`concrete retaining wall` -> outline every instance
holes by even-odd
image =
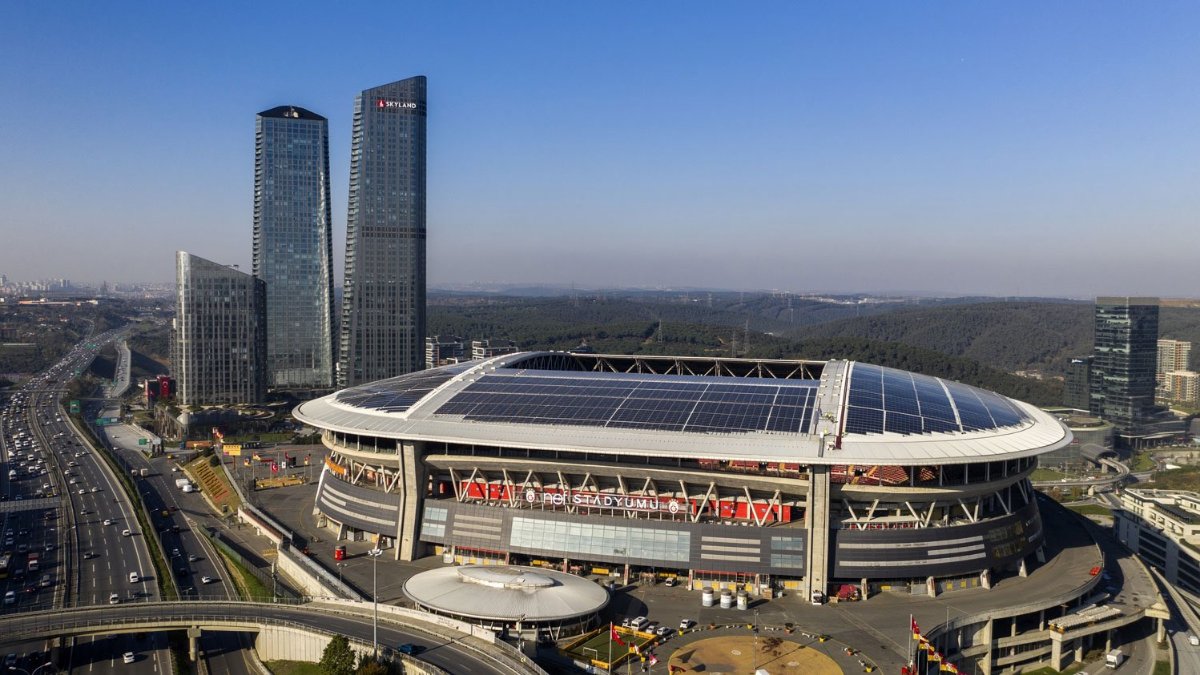
[[[360,601],[365,599],[355,591],[301,553],[287,545],[279,547],[276,562],[278,569],[298,584],[305,595],[316,598],[347,598]]]

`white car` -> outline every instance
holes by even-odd
[[[136,659],[136,655],[132,652],[125,652],[123,655],[123,663],[128,664],[134,663]]]
[[[639,616],[631,621],[630,626],[635,629],[639,629],[647,620],[645,616]]]
[[[122,536],[130,537],[132,534],[131,530],[127,529],[123,529],[125,530],[122,530]]]
[[[103,520],[103,525],[107,526],[111,526],[113,524],[113,520],[111,519],[107,519],[107,518]]]
[[[213,577],[207,576],[203,576],[201,580],[202,584],[209,584],[214,582],[217,580]]]
[[[114,605],[120,603],[120,596],[116,593],[111,593],[108,598],[109,605]]]

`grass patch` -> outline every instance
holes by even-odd
[[[1031,481],[1039,482],[1050,481],[1056,481],[1070,476],[1063,472],[1051,469],[1040,468],[1033,471],[1030,477]]]
[[[228,556],[220,547],[216,547],[224,562],[225,567],[229,572],[241,598],[245,600],[249,600],[270,602],[273,598],[271,591],[241,563]]]
[[[1131,472],[1140,472],[1149,471],[1155,469],[1155,464],[1150,453],[1146,452],[1140,452],[1133,455],[1130,465]]]
[[[290,443],[294,436],[292,433],[279,432],[277,433],[267,433],[227,436],[224,440],[225,443],[243,443],[256,441],[264,443]]]
[[[1200,491],[1200,466],[1186,466],[1179,469],[1174,469],[1166,471],[1158,471],[1153,474],[1150,487],[1159,489]]]
[[[1066,507],[1077,513],[1084,515],[1112,516],[1111,509],[1095,504],[1065,504]]]
[[[1159,660],[1155,662],[1154,668],[1152,672],[1153,675],[1172,675],[1171,662]]]
[[[324,675],[318,663],[313,663],[297,661],[275,660],[277,661],[268,661],[264,664],[273,675]]]

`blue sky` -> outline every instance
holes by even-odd
[[[1200,297],[1200,5],[1195,3],[1023,2],[716,3],[717,2],[311,3],[12,2],[0,5],[0,272],[21,279],[61,276],[82,280],[170,280],[177,248],[249,269],[255,113],[277,105],[297,104],[329,117],[336,268],[342,266],[352,102],[359,90],[417,74],[429,76],[428,230],[430,284],[553,283],[587,286],[695,286],[804,292],[910,290],[1007,295],[1149,294]]]

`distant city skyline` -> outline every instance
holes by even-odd
[[[428,74],[435,103],[429,129],[428,276],[430,288],[469,284],[776,289],[794,292],[924,292],[951,295],[1090,297],[1105,295],[1200,296],[1194,260],[1200,248],[1200,91],[1193,74],[1200,59],[1200,5],[1182,4],[1147,7],[1108,2],[875,5],[653,3],[377,6],[364,15],[315,3],[262,3],[218,13],[198,6],[111,6],[71,2],[6,6],[0,28],[0,86],[6,105],[0,108],[0,271],[15,279],[66,278],[92,284],[170,281],[177,249],[250,270],[253,166],[246,156],[255,112],[292,103],[328,116],[334,251],[345,245],[353,95],[407,72]],[[343,261],[335,254],[335,284],[343,281]]]

